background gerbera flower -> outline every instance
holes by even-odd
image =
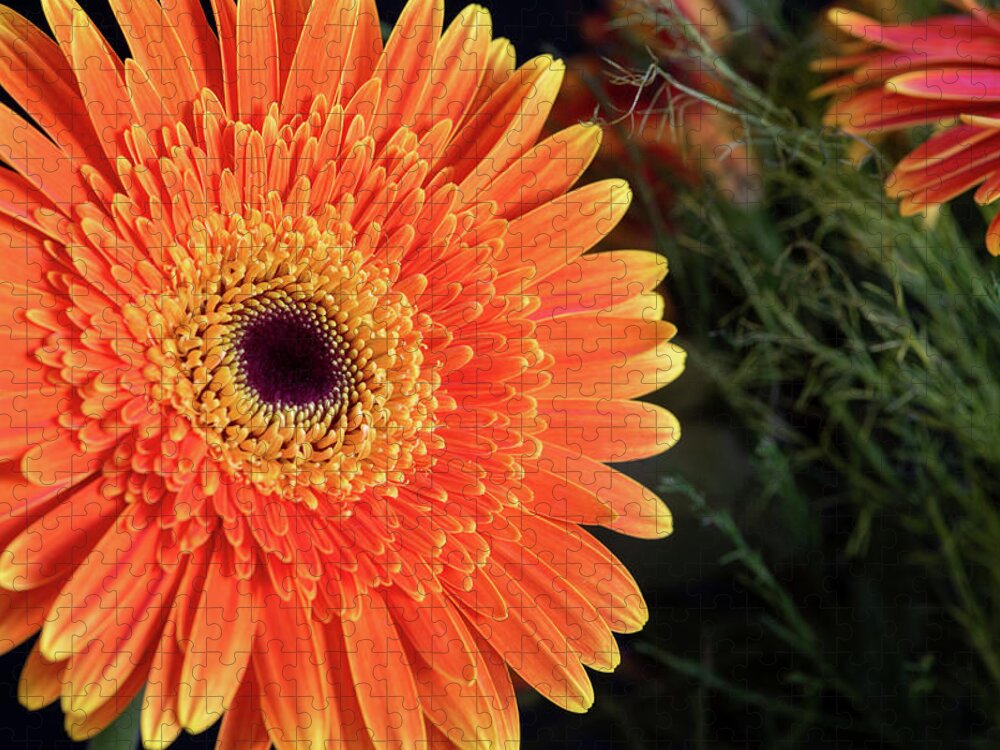
[[[517,66],[509,42],[491,38],[489,14],[471,5],[444,30],[442,0],[409,2],[384,48],[372,0],[212,2],[216,34],[196,1],[111,0],[133,57],[122,62],[74,0],[42,0],[54,40],[9,9],[0,10],[0,80],[33,121],[0,108],[0,234],[5,256],[0,302],[4,373],[0,375],[1,645],[9,649],[41,630],[18,687],[22,702],[36,708],[61,699],[70,736],[83,739],[105,728],[145,685],[141,723],[146,748],[168,747],[183,729],[199,733],[222,717],[220,748],[420,747],[427,740],[467,747],[511,747],[520,734],[509,670],[566,709],[584,711],[594,698],[585,667],[611,671],[620,659],[614,636],[642,627],[647,610],[629,573],[581,524],[652,538],[671,532],[670,515],[656,495],[604,464],[656,455],[679,438],[677,421],[664,409],[632,400],[676,378],[684,364],[653,288],[666,273],[660,256],[640,250],[585,254],[622,219],[631,195],[618,179],[572,188],[600,146],[599,129],[577,124],[536,143],[563,77],[564,65],[546,55]]]
[[[710,175],[737,203],[749,202],[758,169],[744,145],[740,126],[736,119],[701,99],[691,97],[656,73],[665,72],[687,87],[727,102],[730,94],[697,53],[682,24],[688,23],[708,44],[721,53],[731,41],[728,22],[715,0],[609,0],[604,10],[588,15],[581,28],[593,51],[570,59],[564,95],[556,106],[555,119],[564,124],[599,116],[610,122],[598,159],[614,170],[636,159],[629,151],[641,153],[639,167],[660,205],[667,206],[673,201],[670,180],[696,183]],[[649,234],[648,222],[641,222],[631,235]],[[659,70],[650,67],[654,60]]]
[[[909,23],[884,24],[861,14],[835,7],[828,14],[833,24],[859,41],[843,50],[843,55],[817,60],[813,69],[839,74],[814,92],[816,96],[837,95],[826,114],[826,123],[866,138],[927,124],[938,126],[937,132],[899,163],[885,183],[889,196],[899,199],[903,214],[933,213],[940,205],[977,186],[975,201],[986,206],[1000,198],[1000,17],[972,0],[952,0],[952,4],[966,11],[966,15],[944,15]],[[990,254],[1000,255],[1000,215],[988,228],[986,244]]]

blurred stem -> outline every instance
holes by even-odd
[[[696,705],[696,749],[705,750],[708,746],[708,721],[709,699],[709,686],[703,681],[699,681],[697,692],[695,697]],[[705,626],[701,633],[701,661],[706,672],[711,673],[715,671],[713,662],[712,637],[711,626]]]
[[[140,717],[142,701],[142,692],[136,697],[115,721],[89,743],[88,750],[135,750],[140,747]]]
[[[849,701],[873,733],[889,744],[895,745],[899,743],[896,730],[874,711],[869,710],[865,698],[828,660],[823,641],[804,616],[791,595],[774,576],[760,554],[749,545],[729,512],[712,509],[704,497],[686,482],[676,477],[667,477],[661,481],[661,490],[668,494],[680,494],[688,499],[695,514],[725,536],[734,549],[721,559],[721,563],[740,565],[755,591],[781,616],[781,621],[766,616],[763,623],[812,663],[816,673],[828,687]],[[752,693],[724,680],[715,673],[712,662],[698,663],[681,658],[650,645],[639,642],[636,648],[672,669],[696,678],[707,688],[778,714],[799,715],[803,709]],[[821,724],[819,716],[809,716],[812,722]]]
[[[927,499],[928,511],[942,543],[942,553],[947,564],[949,574],[961,606],[952,613],[966,627],[973,645],[979,653],[995,685],[1000,689],[1000,662],[994,649],[994,641],[991,633],[993,625],[990,618],[982,611],[977,594],[966,573],[964,563],[958,550],[958,544],[943,515],[937,499],[932,496]]]

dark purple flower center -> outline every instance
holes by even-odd
[[[347,395],[351,382],[341,337],[328,331],[309,313],[287,308],[266,311],[248,321],[243,327],[239,341],[240,363],[246,382],[263,401],[279,407],[302,407],[320,404],[340,404]]]

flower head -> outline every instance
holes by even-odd
[[[492,38],[487,11],[470,5],[443,31],[442,0],[412,0],[384,46],[373,0],[213,0],[214,26],[193,0],[111,0],[133,57],[122,62],[75,0],[42,0],[54,40],[9,9],[0,9],[0,80],[32,120],[0,108],[0,240],[6,258],[0,290],[0,338],[6,363],[0,378],[0,645],[8,649],[41,631],[19,683],[21,701],[33,708],[61,699],[70,735],[84,739],[106,726],[141,691],[144,747],[167,747],[183,730],[201,732],[223,716],[219,748],[418,748],[426,741],[482,748],[512,748],[519,731],[509,669],[567,710],[585,710],[594,698],[584,666],[609,671],[620,660],[613,633],[639,629],[648,615],[633,578],[581,525],[600,525],[645,538],[669,534],[671,518],[659,498],[605,464],[656,455],[680,436],[674,417],[659,407],[631,400],[675,379],[684,364],[654,289],[666,272],[660,256],[640,250],[585,254],[622,219],[631,194],[617,179],[572,188],[600,146],[599,129],[577,124],[536,143],[563,78],[563,64],[543,55],[516,67],[509,42]]]
[[[826,122],[857,136],[869,137],[927,124],[938,127],[934,135],[903,159],[885,182],[889,196],[900,199],[903,214],[933,213],[940,205],[977,186],[976,201],[987,206],[1000,198],[1000,52],[1000,17],[972,0],[951,0],[967,14],[939,16],[916,22],[885,25],[861,14],[841,9],[830,10],[829,18],[837,26],[860,42],[837,57],[818,60],[814,69],[839,74],[814,92],[816,96],[837,95],[826,115]],[[994,255],[1000,254],[1000,216],[988,227],[987,248]]]

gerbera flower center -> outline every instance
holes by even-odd
[[[153,374],[152,397],[169,404],[202,436],[209,455],[237,476],[265,491],[309,500],[304,487],[323,487],[326,494],[353,498],[361,488],[396,478],[412,466],[435,407],[434,378],[421,377],[423,333],[430,324],[428,317],[416,313],[404,292],[393,288],[398,267],[371,257],[359,245],[372,244],[373,235],[360,236],[330,207],[320,217],[291,216],[276,202],[268,211],[210,215],[191,223],[186,244],[170,250],[178,258],[174,294],[154,298],[133,316],[164,336],[154,343],[154,360],[163,362],[164,370]]]
[[[276,407],[320,407],[337,411],[346,405],[348,395],[354,384],[350,371],[349,347],[327,320],[321,308],[302,306],[294,307],[271,305],[259,313],[249,316],[238,332],[238,375],[260,399]]]

